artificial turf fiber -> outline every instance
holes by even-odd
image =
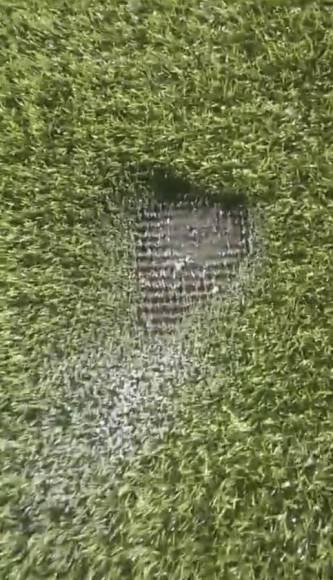
[[[158,579],[329,579],[333,577],[333,432],[332,361],[333,103],[332,99],[333,11],[325,2],[205,1],[192,0],[62,1],[1,2],[0,143],[1,207],[0,414],[0,579],[66,578],[75,580]],[[72,434],[70,395],[56,377],[57,361],[79,356],[92,344],[101,349],[130,335],[135,287],[131,267],[131,227],[125,208],[153,190],[149,176],[156,166],[218,196],[246,195],[248,205],[262,207],[262,262],[241,303],[236,297],[197,338],[203,359],[211,361],[210,378],[189,384],[179,399],[178,423],[156,444],[124,462],[119,484],[113,485],[107,460],[91,459],[90,469],[82,446],[76,447],[75,509],[63,509],[61,502],[37,508],[53,475],[51,442]],[[43,458],[44,485],[36,483],[36,458]],[[57,410],[57,421],[50,422],[47,439],[43,430],[52,409]],[[89,356],[82,365],[93,365]]]

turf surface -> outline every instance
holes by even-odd
[[[31,1],[1,4],[0,162],[1,180],[1,332],[0,579],[68,578],[98,580],[124,578],[197,579],[244,578],[329,579],[333,577],[332,516],[332,330],[333,310],[332,101],[333,15],[329,4],[256,1],[157,1]],[[198,191],[224,199],[245,195],[249,205],[262,207],[262,261],[241,301],[237,293],[189,337],[205,375],[187,378],[174,403],[175,424],[153,445],[144,445],[136,456],[124,459],[119,482],[113,486],[112,468],[105,455],[92,452],[85,437],[104,403],[100,373],[113,367],[104,354],[131,350],[135,295],[132,263],[131,208],[141,196],[151,197],[155,187],[181,189],[187,181]],[[56,475],[66,482],[76,504],[66,503],[66,489],[58,500]],[[87,388],[88,403],[80,407],[80,389],[95,377],[97,386]],[[54,453],[69,441],[63,468]]]

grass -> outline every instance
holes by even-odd
[[[102,0],[31,2],[3,3],[0,30],[2,48],[0,94],[1,231],[0,248],[3,289],[1,294],[0,405],[1,410],[0,577],[4,579],[68,578],[92,580],[126,578],[144,579],[271,578],[328,579],[332,577],[332,296],[332,107],[331,68],[333,52],[332,9],[319,1],[298,6],[283,2],[155,1],[106,2]],[[263,241],[265,259],[242,304],[236,299],[197,338],[202,356],[215,364],[209,380],[190,386],[177,403],[182,412],[176,427],[155,447],[124,464],[121,486],[111,488],[108,463],[90,462],[78,449],[77,509],[72,513],[54,505],[42,510],[34,522],[28,507],[45,492],[35,484],[32,458],[43,457],[46,473],[53,474],[42,428],[44,415],[55,407],[65,417],[58,378],[44,373],[51,357],[76,357],[91,344],[103,347],[111,337],[114,344],[130,332],[134,287],[131,282],[131,238],[125,210],[142,195],[151,197],[156,166],[193,183],[198,190],[222,197],[246,195],[249,205],[260,205],[264,210]],[[71,424],[65,420],[61,428],[71,435]]]

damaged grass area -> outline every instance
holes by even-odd
[[[332,269],[333,208],[332,203],[332,9],[317,1],[300,8],[262,1],[228,2],[107,2],[96,0],[92,2],[5,4],[0,26],[1,44],[0,122],[1,220],[0,252],[3,284],[0,313],[0,437],[0,578],[7,579],[65,578],[97,580],[124,578],[211,579],[332,578],[332,565]],[[190,333],[191,357],[178,367],[196,372],[163,374],[165,365],[175,369],[183,354],[165,352],[144,358],[144,371],[133,363],[135,303],[132,226],[126,207],[171,187],[185,193],[186,184],[223,204],[244,195],[249,206],[263,209],[262,262],[240,299],[236,292],[224,307],[213,311]],[[140,402],[136,408],[143,424],[153,421],[152,437],[140,429],[135,454],[124,455],[115,481],[113,425],[131,442],[132,393]],[[158,422],[172,416],[167,429]]]

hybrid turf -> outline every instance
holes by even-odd
[[[2,3],[0,71],[1,221],[0,249],[3,289],[1,294],[0,397],[0,579],[66,578],[76,580],[154,579],[329,579],[333,577],[332,558],[332,350],[333,314],[332,95],[333,19],[331,7],[317,1],[297,7],[288,2],[122,1]],[[137,355],[135,274],[133,264],[132,209],[140,200],[186,187],[223,202],[245,197],[250,208],[260,208],[260,260],[243,276],[240,288],[188,329],[183,353],[167,343],[162,354],[150,354],[149,345]],[[124,439],[130,452],[118,453]]]

